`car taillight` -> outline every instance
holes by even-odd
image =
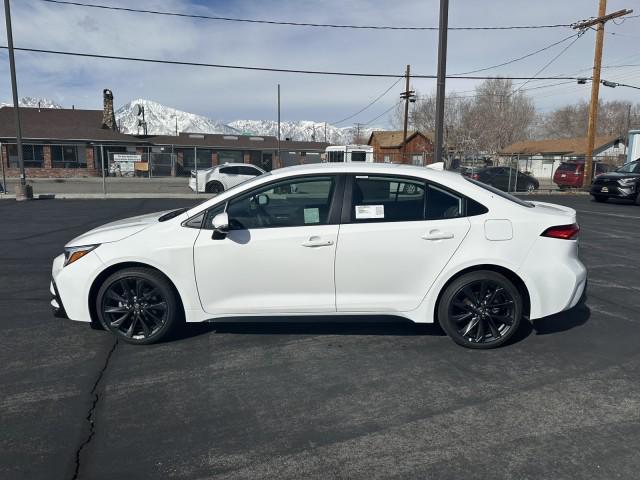
[[[545,237],[570,240],[576,238],[580,230],[579,224],[575,223],[568,225],[562,225],[550,227],[545,230],[541,235]]]

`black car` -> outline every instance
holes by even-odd
[[[597,202],[604,202],[610,198],[632,200],[638,205],[640,205],[640,158],[624,165],[615,171],[603,174],[596,177],[593,182],[590,189],[590,193]]]
[[[520,172],[517,169],[508,167],[490,167],[477,170],[474,174],[470,175],[470,177],[504,191],[524,191],[531,192],[539,188],[539,184],[538,180],[530,175]]]

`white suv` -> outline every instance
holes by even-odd
[[[192,170],[189,182],[189,186],[193,191],[204,192],[218,194],[234,186],[267,172],[258,167],[250,164],[240,163],[226,163],[219,166],[197,171],[197,183],[196,180],[196,171]]]

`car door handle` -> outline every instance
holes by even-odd
[[[312,236],[306,241],[301,244],[302,246],[307,247],[317,247],[330,246],[334,244],[335,243],[331,240],[323,240],[318,237],[314,236]]]
[[[454,234],[451,232],[444,232],[437,230],[433,230],[428,233],[421,236],[422,239],[427,240],[433,241],[438,240],[450,239],[454,238]]]

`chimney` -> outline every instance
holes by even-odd
[[[102,128],[116,131],[117,127],[113,106],[113,95],[110,89],[103,89],[103,117]]]

